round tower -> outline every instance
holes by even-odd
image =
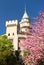
[[[21,41],[22,42],[23,39],[27,39],[25,38],[31,36],[32,32],[32,24],[30,23],[30,19],[26,11],[26,7],[24,13],[24,14],[20,23],[20,29],[18,38],[19,42],[18,41],[19,45]],[[20,45],[21,52],[22,50],[21,54],[23,57],[24,52],[24,48],[21,46]]]
[[[32,30],[32,25],[31,25],[29,17],[26,11],[26,7],[24,13],[24,14],[20,23],[20,32],[28,33],[29,31],[29,34]]]

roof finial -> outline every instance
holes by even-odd
[[[26,3],[25,5],[25,14],[26,12]]]
[[[26,11],[26,4],[25,7],[23,18],[29,18]]]

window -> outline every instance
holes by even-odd
[[[8,36],[10,36],[10,33],[8,33]]]
[[[19,42],[20,42],[19,38],[18,41]]]
[[[14,33],[13,34],[14,36]]]

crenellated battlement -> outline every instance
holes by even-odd
[[[11,21],[6,21],[6,26],[11,25],[18,25],[18,20],[9,20]]]

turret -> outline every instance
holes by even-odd
[[[26,11],[26,7],[24,13],[24,14],[20,23],[20,31],[22,32],[26,32],[24,33],[29,32],[30,34],[32,27],[32,26],[30,22],[30,19]]]

